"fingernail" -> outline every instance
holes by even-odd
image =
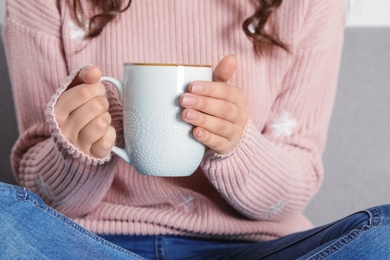
[[[196,112],[191,110],[189,110],[186,115],[186,117],[187,119],[192,120],[196,119]]]
[[[197,94],[201,94],[203,92],[204,88],[205,87],[201,84],[198,83],[194,84],[191,86],[191,93]]]
[[[93,65],[90,65],[83,67],[80,72],[79,75],[79,76],[82,80],[83,78],[88,72],[94,68],[98,68],[98,67]]]
[[[89,65],[89,68],[88,66],[87,71],[89,71],[94,68],[98,68],[98,66],[94,65]]]
[[[200,139],[201,138],[204,136],[204,131],[202,130],[198,130],[200,131],[196,134],[196,138]]]
[[[196,104],[196,98],[194,96],[188,95],[183,95],[182,100],[182,105],[187,106],[192,106]]]

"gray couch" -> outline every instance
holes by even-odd
[[[390,203],[390,193],[389,189],[390,179],[390,80],[390,28],[347,28],[346,33],[338,92],[330,128],[327,146],[324,156],[325,178],[323,187],[307,208],[306,213],[315,225],[323,224],[358,210],[380,204]],[[12,94],[4,54],[3,44],[0,38],[0,109],[0,182],[15,183],[10,169],[9,156],[11,148],[17,136],[17,130],[12,99]]]

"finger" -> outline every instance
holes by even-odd
[[[193,136],[200,142],[211,149],[220,154],[227,154],[233,150],[234,148],[231,144],[231,142],[225,138],[218,135],[216,135],[200,127],[196,127],[193,131]]]
[[[80,107],[84,104],[96,97],[106,97],[106,89],[102,82],[98,82],[93,84],[82,84],[64,92],[60,97],[57,102],[55,106],[55,113],[57,120],[60,124],[62,120],[65,121],[70,114],[75,110]]]
[[[188,108],[203,112],[203,113],[211,115],[215,117],[223,119],[228,121],[232,123],[237,123],[240,118],[242,113],[239,112],[241,111],[240,107],[233,103],[229,102],[225,100],[193,95],[189,93],[185,93],[187,94],[182,95],[180,100],[181,104],[184,108]]]
[[[109,105],[108,100],[104,97],[97,97],[92,99],[78,108],[72,112],[63,124],[63,126],[60,125],[63,133],[69,140],[74,140],[76,137],[77,142],[79,132],[90,122],[95,118],[105,113],[108,109]]]
[[[110,125],[106,133],[103,137],[93,144],[90,150],[90,155],[97,158],[103,158],[109,155],[115,143],[116,137],[116,133],[115,129],[111,126]]]
[[[79,85],[83,83],[91,84],[95,83],[99,81],[102,75],[102,71],[96,66],[91,65],[87,65],[80,70],[78,74],[69,86],[68,89],[69,89],[75,86]]]
[[[83,128],[81,130],[79,133],[78,138],[78,144],[80,149],[84,151],[90,151],[92,144],[96,142],[104,136],[108,130],[110,126],[111,122],[111,118],[110,113],[106,112],[100,116],[97,117],[90,122]]]
[[[236,56],[232,54],[225,56],[218,64],[215,69],[213,73],[213,81],[224,82],[228,82],[232,76],[236,69],[237,63]]]
[[[234,139],[235,133],[239,131],[237,131],[237,126],[228,121],[209,115],[200,112],[195,110],[190,109],[186,109],[182,111],[182,116],[184,121],[193,125],[197,127],[200,127],[214,134],[225,138],[229,140]]]
[[[224,100],[241,105],[246,105],[246,97],[243,91],[235,86],[231,84],[224,83],[218,82],[212,82],[199,81],[191,83],[189,87],[189,92],[196,95],[211,97]]]

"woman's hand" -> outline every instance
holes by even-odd
[[[86,66],[80,70],[79,74],[69,87],[59,98],[54,108],[55,117],[65,138],[80,150],[89,155],[98,158],[103,158],[110,154],[116,138],[116,133],[114,128],[110,125],[111,121],[111,117],[108,112],[109,104],[107,99],[105,86],[99,81],[102,75],[101,70],[94,66]]]
[[[242,90],[228,82],[236,69],[236,59],[234,55],[228,55],[220,61],[213,73],[213,82],[193,82],[189,87],[189,93],[186,93],[181,96],[180,102],[184,109],[182,113],[183,120],[195,126],[193,134],[196,139],[219,154],[227,154],[234,150],[240,140],[242,134],[248,119],[246,107],[246,97]]]

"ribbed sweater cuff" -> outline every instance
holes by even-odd
[[[244,130],[241,138],[239,142],[233,151],[228,154],[221,154],[217,153],[212,150],[208,150],[205,155],[204,159],[201,166],[203,170],[206,174],[212,183],[219,183],[218,179],[220,179],[219,174],[222,173],[225,175],[229,174],[229,172],[234,173],[235,178],[245,178],[245,173],[249,173],[249,169],[246,169],[247,165],[247,158],[252,158],[255,153],[255,144],[253,140],[255,133],[253,132],[258,130],[256,128],[253,124],[252,120],[248,120],[247,124]]]
[[[240,143],[236,148],[235,152],[226,157],[208,151],[202,163],[202,168],[209,180],[214,186],[231,205],[244,215],[252,219],[266,218],[277,213],[280,214],[295,213],[299,212],[305,202],[310,198],[317,187],[318,178],[314,177],[313,165],[300,153],[283,149],[279,146],[269,141],[266,137],[261,134],[252,121],[248,121]],[[277,187],[283,184],[285,189],[281,190]],[[273,208],[281,206],[280,211]],[[296,153],[292,157],[291,153]],[[302,190],[306,191],[302,194]]]

